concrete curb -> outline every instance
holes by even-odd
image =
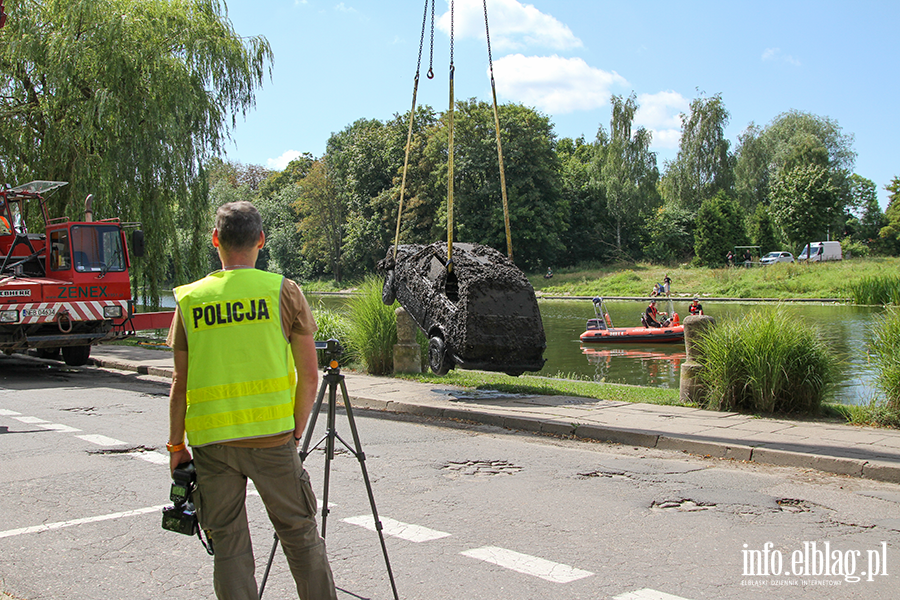
[[[533,416],[497,408],[482,409],[454,406],[445,407],[350,395],[354,408],[440,419],[464,421],[526,432],[685,453],[691,455],[813,470],[835,474],[900,484],[900,463],[804,453],[769,447],[763,444],[753,446],[731,443],[691,439],[676,434],[601,425],[566,422],[557,418]],[[139,374],[171,378],[172,368],[139,364],[130,361],[103,357],[91,359],[94,365],[105,368],[132,371]]]

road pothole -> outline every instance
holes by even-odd
[[[805,501],[800,499],[786,498],[776,499],[776,503],[783,512],[794,513],[798,513],[809,512],[811,509],[811,505]]]
[[[451,461],[442,466],[441,469],[450,475],[457,476],[486,476],[509,475],[518,473],[524,469],[505,460],[468,460],[466,461]]]
[[[696,502],[690,499],[676,499],[672,500],[655,501],[651,503],[650,510],[666,511],[689,512],[695,512],[709,510],[717,505],[713,503]]]

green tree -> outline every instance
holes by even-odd
[[[896,254],[900,249],[900,176],[895,176],[889,184],[885,186],[885,190],[889,192],[889,202],[884,214],[887,224],[879,231],[879,236],[885,249],[889,254]]]
[[[136,270],[136,281],[155,305],[165,275],[179,206],[189,213],[206,211],[204,194],[192,193],[191,183],[199,176],[198,165],[220,150],[235,117],[253,107],[255,90],[261,86],[273,53],[264,37],[241,37],[234,31],[221,0],[46,0],[42,2],[18,2],[3,31],[0,64],[0,179],[12,183],[44,178],[71,182],[49,201],[51,214],[76,216],[79,202],[87,193],[95,194],[95,215],[145,223],[148,255]]]
[[[776,236],[775,227],[768,207],[764,204],[760,203],[756,207],[748,220],[748,231],[749,237],[753,244],[760,246],[762,253],[778,250],[778,244]]]
[[[294,205],[299,213],[303,216],[298,228],[302,236],[302,252],[310,262],[325,262],[336,281],[340,283],[343,277],[342,260],[346,207],[337,194],[336,187],[324,161],[316,161],[311,167],[307,176],[296,184],[296,201]]]
[[[582,137],[577,139],[565,138],[557,142],[556,151],[560,161],[561,199],[570,208],[566,228],[561,237],[565,250],[558,258],[555,266],[568,266],[589,261],[603,260],[610,256],[610,250],[615,248],[614,241],[615,222],[609,215],[604,191],[597,181],[595,163],[597,154],[603,151],[605,132],[601,129],[594,143],[586,143]]]
[[[772,215],[776,224],[780,227],[795,250],[799,250],[806,243],[823,239],[830,233],[829,228],[841,206],[841,190],[839,185],[835,183],[829,170],[817,164],[810,164],[782,170],[773,181],[770,194]]]
[[[565,251],[561,241],[566,226],[569,210],[560,197],[559,159],[555,151],[555,139],[549,118],[521,105],[505,104],[498,109],[503,147],[514,261],[523,269],[537,269],[548,261],[552,262]],[[506,252],[506,240],[493,110],[490,104],[473,100],[457,102],[454,127],[455,152],[454,219],[456,227],[455,240],[482,243]],[[445,114],[441,119],[444,126],[435,130],[435,137],[429,144],[430,159],[436,168],[436,177],[442,189],[447,190],[447,165],[446,158],[448,133]],[[443,213],[446,220],[446,202]]]
[[[733,158],[729,151],[730,143],[726,138],[724,131],[730,117],[720,93],[708,98],[700,97],[692,100],[689,114],[682,114],[682,131],[679,151],[674,161],[669,164],[664,180],[665,198],[676,201],[689,210],[697,210],[704,201],[713,197],[720,191],[731,192],[734,181]]]
[[[739,207],[735,200],[723,192],[719,192],[716,196],[711,199],[704,201],[697,213],[695,233],[695,251],[698,258],[707,266],[719,266],[724,263],[726,254],[736,245],[743,245],[747,239],[743,226],[743,218]]]
[[[672,202],[667,202],[657,210],[650,222],[649,231],[650,242],[644,249],[644,256],[655,263],[667,263],[680,262],[689,260],[694,250],[695,214]]]
[[[635,92],[627,99],[615,95],[611,97],[612,110],[609,139],[600,158],[599,173],[600,184],[606,195],[608,212],[615,220],[616,230],[615,243],[617,251],[622,252],[622,231],[624,223],[637,221],[647,209],[659,203],[656,185],[659,177],[655,154],[649,150],[652,134],[642,126],[632,133],[634,115],[638,108]]]
[[[855,173],[850,178],[850,202],[848,206],[849,210],[847,221],[848,232],[855,241],[859,241],[867,244],[878,237],[881,228],[885,226],[887,222],[878,202],[876,183]]]
[[[763,130],[751,122],[743,133],[739,135],[739,140],[735,155],[734,175],[735,179],[735,194],[741,205],[747,211],[752,211],[759,204],[768,204],[770,173],[772,155],[769,138],[765,136]]]

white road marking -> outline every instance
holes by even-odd
[[[613,598],[613,600],[687,600],[687,599],[662,592],[646,588],[639,590],[619,595]]]
[[[382,529],[384,534],[399,538],[416,543],[430,541],[450,536],[451,534],[415,525],[402,523],[392,519],[381,517]],[[353,517],[342,520],[347,523],[364,527],[372,531],[376,531],[373,515],[362,515],[364,516]]]
[[[0,409],[0,416],[17,416],[21,414],[15,411],[10,410],[6,409]]]
[[[463,555],[490,563],[521,573],[537,577],[555,583],[566,583],[590,576],[594,573],[536,557],[493,546],[487,546],[480,548],[461,552]]]
[[[158,452],[135,452],[134,456],[154,464],[161,464],[169,465],[169,456],[162,454]]]
[[[43,429],[66,433],[80,432],[81,430],[76,428],[61,424],[56,424],[44,422],[45,423],[37,423],[37,426]]]
[[[98,516],[46,524],[4,531],[0,533],[0,538],[11,537],[26,534],[54,530],[84,524],[99,522],[133,516],[141,515],[162,510],[166,505],[158,505],[144,508]]]
[[[23,423],[30,424],[48,423],[48,421],[34,417],[28,416],[18,416],[12,418]]]
[[[103,446],[120,445],[127,445],[127,443],[119,440],[101,435],[82,435],[74,437],[94,444]]]

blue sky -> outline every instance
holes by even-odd
[[[558,137],[594,138],[599,126],[609,127],[609,95],[636,93],[641,107],[635,121],[652,131],[660,166],[676,156],[680,127],[679,116],[696,96],[720,94],[731,116],[726,132],[733,148],[750,121],[763,126],[784,111],[794,109],[832,118],[855,139],[856,172],[876,182],[882,207],[888,202],[884,186],[900,173],[900,35],[900,2],[861,0],[855,2],[764,0],[749,2],[610,2],[595,0],[488,0],[494,69],[499,102],[520,102],[549,116]],[[302,151],[321,157],[329,136],[362,117],[385,120],[409,110],[425,0],[229,0],[228,15],[240,36],[265,35],[274,50],[273,76],[257,94],[257,107],[237,121],[228,150],[229,159],[279,169]],[[457,99],[491,100],[482,0],[455,0],[455,87]],[[428,41],[426,37],[418,102],[442,111],[448,107],[449,1],[438,0],[434,55],[435,78],[427,81]]]

